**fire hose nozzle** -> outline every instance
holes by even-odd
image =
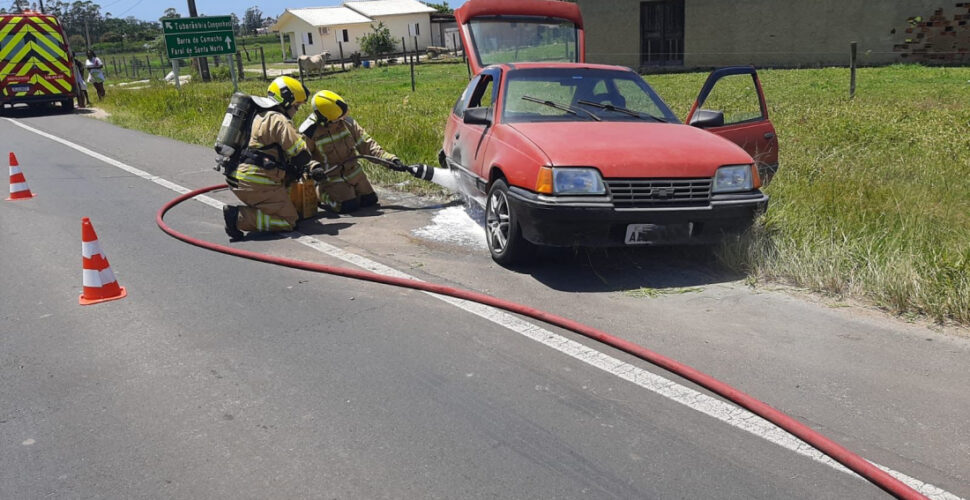
[[[424,164],[414,164],[407,167],[409,172],[413,176],[419,179],[427,181],[432,181],[434,174],[434,168],[428,165]]]

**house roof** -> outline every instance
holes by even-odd
[[[362,1],[346,1],[343,5],[360,13],[366,16],[373,17],[407,14],[436,12],[436,10],[417,0],[366,0]]]
[[[301,19],[309,24],[313,26],[333,26],[354,24],[371,23],[371,19],[360,13],[343,6],[336,7],[316,7],[292,9],[286,9],[271,28],[274,31],[279,31],[281,25],[287,22],[293,17]]]

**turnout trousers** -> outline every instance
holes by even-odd
[[[323,182],[317,184],[317,192],[321,203],[328,209],[338,213],[342,211],[347,203],[374,193],[374,190],[360,165],[355,162],[351,162],[341,168],[338,174],[329,177]]]
[[[234,174],[237,186],[230,189],[245,206],[239,207],[238,229],[245,232],[255,231],[262,232],[288,231],[294,228],[299,217],[297,212],[283,183],[285,172],[280,169],[267,170],[248,165],[241,165]]]

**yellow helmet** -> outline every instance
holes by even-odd
[[[268,97],[272,99],[285,108],[297,103],[305,103],[309,95],[309,91],[304,85],[294,78],[287,76],[281,76],[274,79],[270,84],[268,88]]]
[[[319,122],[324,123],[335,122],[348,113],[348,106],[342,97],[334,92],[328,90],[324,90],[316,93],[313,97],[312,103]]]

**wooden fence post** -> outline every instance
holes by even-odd
[[[854,42],[850,42],[850,90],[849,88],[850,99],[854,98],[855,91],[856,87],[856,72],[857,50],[857,42],[853,41]]]
[[[244,75],[242,59],[242,54],[237,51],[235,55],[236,56],[236,60],[238,71],[238,79],[243,80],[245,79]]]
[[[264,80],[268,80],[267,68],[266,67],[264,51],[262,46],[260,44],[259,49],[261,62]]]
[[[146,66],[148,71],[149,77],[149,79],[153,78],[149,56],[147,53],[145,57],[146,59]]]
[[[415,64],[420,64],[419,48],[418,43],[418,38],[416,35],[414,38],[414,58]]]
[[[344,55],[342,47],[342,41],[338,42],[338,46],[341,64],[341,71],[346,71],[345,66]]]

